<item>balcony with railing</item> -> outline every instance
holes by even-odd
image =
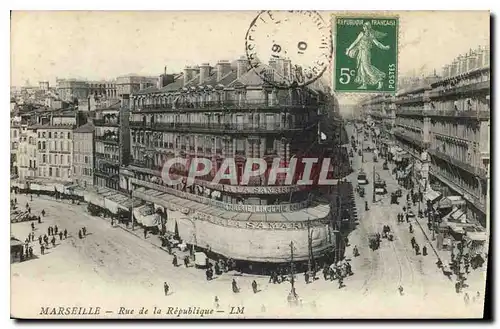
[[[240,123],[242,124],[230,123],[154,123],[139,121],[130,121],[130,127],[133,128],[147,129],[161,131],[197,132],[223,133],[271,133],[296,132],[304,130],[307,123],[302,123],[293,125],[289,124],[271,123],[261,124]]]
[[[489,92],[491,85],[491,81],[480,81],[464,85],[455,87],[455,86],[446,87],[443,89],[439,88],[431,91],[429,97],[432,99],[445,97],[450,96],[460,95],[462,97],[481,92]]]
[[[95,126],[99,126],[106,127],[106,126],[113,127],[119,127],[120,125],[120,120],[116,119],[117,120],[103,119],[94,119],[93,122]]]
[[[114,154],[114,155],[107,153],[103,153],[97,152],[96,151],[95,156],[98,161],[104,161],[110,164],[115,165],[119,165],[119,156]]]
[[[101,136],[96,136],[95,139],[97,141],[104,142],[102,143],[117,145],[119,144],[119,140],[117,137]]]
[[[187,111],[191,110],[208,109],[212,110],[235,109],[282,109],[280,108],[296,109],[317,108],[325,105],[314,100],[301,102],[297,101],[281,101],[279,102],[270,100],[266,102],[263,100],[226,100],[224,101],[209,101],[183,102],[179,103],[174,106],[171,104],[156,104],[134,105],[132,108],[132,112],[141,112],[146,111],[157,112],[187,110]]]

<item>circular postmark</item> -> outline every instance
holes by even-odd
[[[305,86],[319,79],[329,66],[332,55],[332,46],[330,29],[318,12],[314,11],[261,11],[251,23],[246,35],[245,49],[249,64],[262,79],[275,87],[284,89]],[[276,70],[272,72],[265,67],[272,67]]]

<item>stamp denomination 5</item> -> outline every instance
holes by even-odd
[[[396,92],[397,86],[398,32],[398,18],[394,17],[335,17],[335,27],[334,31],[335,45],[335,56],[334,87],[336,91],[342,91],[361,92],[365,91],[380,92]]]

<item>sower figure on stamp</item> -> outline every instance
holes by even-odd
[[[383,80],[386,74],[371,64],[371,49],[374,45],[383,50],[391,49],[389,45],[384,45],[377,40],[383,37],[387,34],[373,30],[370,22],[365,22],[363,25],[363,30],[356,39],[346,50],[346,55],[352,58],[356,58],[357,64],[357,74],[355,78],[355,82],[361,85],[357,89],[367,89],[367,85],[378,85],[376,89],[382,89],[383,85]]]

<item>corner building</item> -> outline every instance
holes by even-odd
[[[263,158],[271,165],[274,158],[279,158],[283,166],[288,166],[291,157],[303,154],[304,150],[313,154],[321,149],[317,144],[319,113],[334,101],[318,82],[306,88],[276,89],[260,77],[264,74],[275,83],[289,78],[291,63],[286,60],[273,61],[256,69],[248,69],[246,58],[231,62],[219,61],[214,68],[206,63],[196,67],[186,67],[182,75],[161,75],[158,85],[132,94],[130,100],[130,164],[127,168],[126,184],[133,196],[162,207],[167,214],[167,231],[178,234],[184,242],[221,256],[243,262],[285,263],[291,260],[291,244],[293,240],[295,261],[305,261],[312,257],[319,258],[331,250],[334,244],[334,235],[330,221],[328,204],[316,201],[317,188],[298,186],[294,177],[294,185],[284,185],[284,176],[279,176],[276,185],[267,185],[267,175],[252,178],[247,186],[231,185],[228,180],[215,184],[211,181],[225,158],[235,158],[239,184],[246,158]],[[175,186],[169,186],[162,181],[161,172],[164,162],[175,157],[190,159],[203,157],[211,160],[214,168],[204,177],[198,177],[193,186],[186,186],[185,182]],[[171,170],[172,177],[188,175],[183,167],[176,167]]]

